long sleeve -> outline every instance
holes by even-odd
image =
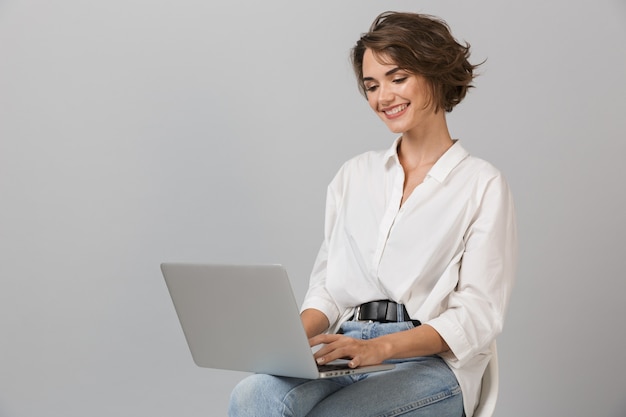
[[[334,226],[337,213],[337,199],[335,185],[341,181],[341,170],[328,187],[327,192],[325,218],[324,238],[313,267],[308,288],[301,310],[312,308],[316,309],[324,313],[331,324],[331,329],[338,320],[342,313],[327,290],[326,285],[328,258],[328,250],[330,237]]]
[[[514,205],[509,188],[502,176],[488,178],[486,186],[476,188],[483,191],[475,196],[477,210],[464,237],[465,246],[460,262],[459,277],[456,289],[449,295],[447,309],[427,323],[438,331],[451,348],[451,354],[444,355],[451,366],[460,367],[478,353],[487,350],[494,339],[501,331],[514,279],[517,260],[517,236]]]

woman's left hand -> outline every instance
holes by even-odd
[[[379,364],[389,358],[388,352],[389,348],[382,338],[366,340],[357,339],[342,335],[336,334],[320,334],[309,339],[310,346],[324,345],[313,355],[319,365],[325,364],[333,361],[337,359],[349,359],[349,367],[354,368],[360,366]]]

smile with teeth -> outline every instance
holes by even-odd
[[[401,104],[401,105],[394,107],[390,109],[384,110],[382,111],[388,116],[392,116],[397,114],[401,112],[407,108],[409,106],[406,104]]]

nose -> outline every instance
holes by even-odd
[[[391,86],[390,86],[385,83],[381,83],[378,88],[378,100],[380,104],[384,106],[389,104],[393,101],[394,97],[394,95]]]

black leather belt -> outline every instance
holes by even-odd
[[[408,314],[404,305],[399,305],[395,302],[387,300],[379,300],[362,304],[356,308],[353,320],[360,321],[374,321],[382,323],[409,321],[411,321],[416,327],[422,324],[419,320],[412,320]]]

